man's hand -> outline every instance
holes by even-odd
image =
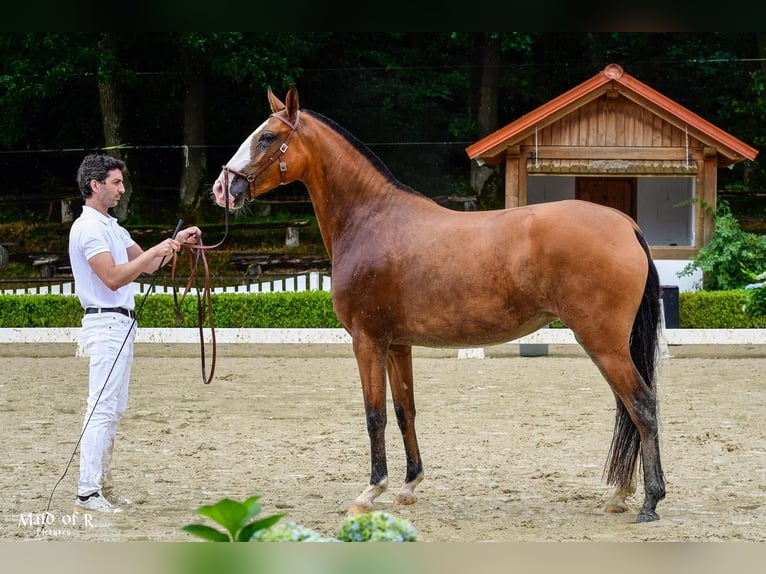
[[[193,244],[197,243],[202,234],[201,230],[195,226],[191,226],[177,233],[176,239],[181,243]]]

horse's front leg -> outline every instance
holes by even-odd
[[[385,429],[387,421],[386,406],[386,385],[385,362],[386,350],[368,339],[354,336],[353,344],[362,386],[367,429],[370,443],[371,471],[370,485],[354,500],[347,514],[351,515],[364,513],[372,511],[374,500],[388,488],[388,479],[385,440]]]
[[[402,435],[407,463],[405,483],[394,499],[394,504],[400,504],[407,505],[415,503],[417,499],[414,490],[423,478],[423,468],[418,445],[415,426],[415,420],[416,410],[414,400],[414,394],[412,360],[412,346],[391,345],[387,355],[387,370],[397,422]]]

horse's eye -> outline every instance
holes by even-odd
[[[276,138],[274,134],[270,132],[265,132],[260,136],[259,141],[259,145],[266,146],[272,143]]]

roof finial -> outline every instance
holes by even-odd
[[[621,66],[617,64],[611,63],[613,64],[608,64],[605,68],[602,73],[608,78],[613,79],[617,79],[623,76],[624,72]]]

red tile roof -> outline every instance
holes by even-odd
[[[508,147],[525,138],[537,127],[543,127],[600,96],[609,89],[618,89],[621,95],[648,109],[681,129],[688,129],[690,133],[706,144],[717,149],[719,156],[719,165],[729,165],[746,159],[754,161],[758,151],[623,71],[622,67],[616,64],[609,64],[598,74],[466,148],[469,158],[497,159]]]

